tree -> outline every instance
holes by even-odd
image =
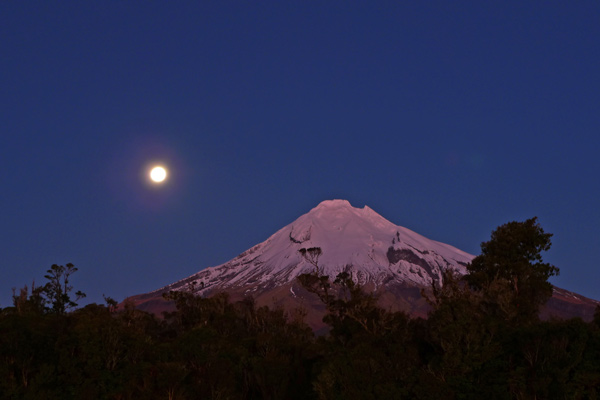
[[[15,312],[20,315],[27,314],[25,313],[43,314],[45,306],[45,300],[42,295],[43,287],[36,287],[34,282],[32,283],[31,290],[31,294],[29,294],[29,290],[27,286],[25,286],[19,290],[19,295],[15,294],[17,289],[13,288],[13,306],[10,310],[11,312]]]
[[[490,240],[481,244],[482,255],[477,256],[467,267],[468,273],[464,278],[474,290],[482,292],[488,311],[507,320],[524,322],[537,319],[539,308],[552,296],[552,285],[547,281],[551,276],[558,275],[559,269],[552,265],[543,262],[541,253],[550,249],[552,234],[545,233],[539,224],[536,216],[523,222],[512,222],[499,226],[492,234]]]
[[[299,249],[299,252],[302,256],[306,260],[315,267],[315,274],[320,275],[323,271],[319,269],[318,260],[322,253],[322,249],[319,247],[313,247],[311,248],[303,248]]]
[[[64,266],[55,264],[47,271],[47,275],[44,276],[48,281],[41,291],[46,298],[47,302],[52,306],[47,309],[53,313],[61,315],[66,313],[69,310],[77,307],[76,301],[87,296],[81,291],[75,292],[75,300],[71,299],[70,294],[73,290],[73,286],[69,284],[69,277],[78,270],[71,262]]]
[[[428,382],[429,390],[434,390],[427,397],[445,398],[445,391],[468,398],[488,398],[490,392],[499,394],[505,391],[498,389],[497,381],[504,378],[502,353],[500,325],[505,321],[499,321],[487,314],[482,306],[483,292],[474,290],[453,270],[447,270],[442,273],[441,283],[432,281],[430,291],[422,290],[421,294],[431,306],[422,336],[426,345],[427,373],[431,375],[432,380]]]
[[[322,253],[321,248],[300,249],[301,255],[315,267],[315,272],[298,275],[298,280],[305,289],[317,295],[328,311],[323,320],[331,329],[328,337],[321,340],[323,358],[320,362],[320,367],[312,386],[320,399],[348,398],[367,399],[384,398],[389,399],[410,398],[415,374],[419,360],[418,349],[413,341],[412,328],[409,317],[404,313],[384,309],[377,304],[378,299],[375,293],[365,291],[363,287],[352,279],[350,264],[331,282],[328,276],[322,274],[323,270],[318,263],[318,258]]]

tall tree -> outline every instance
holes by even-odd
[[[535,320],[540,308],[552,295],[552,285],[547,281],[550,277],[559,273],[558,268],[543,261],[541,252],[551,249],[551,234],[545,233],[535,217],[522,222],[512,222],[499,226],[492,234],[490,240],[481,244],[482,254],[476,257],[468,266],[468,275],[464,278],[474,290],[482,291],[489,312],[508,320],[521,322]]]
[[[51,307],[48,308],[50,312],[57,314],[64,314],[69,310],[77,307],[76,301],[87,296],[81,291],[75,292],[75,299],[70,298],[73,287],[70,283],[70,276],[78,270],[71,262],[64,266],[53,264],[44,277],[49,280],[43,288],[43,293]]]

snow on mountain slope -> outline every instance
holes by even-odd
[[[141,309],[159,315],[164,311],[172,311],[174,305],[163,299],[163,293],[173,290],[189,290],[192,283],[196,293],[207,297],[222,290],[237,300],[252,294],[257,304],[283,308],[289,311],[305,310],[307,323],[317,332],[326,325],[321,321],[326,311],[318,297],[304,289],[295,279],[300,273],[315,271],[315,266],[302,257],[299,250],[317,247],[323,251],[318,261],[320,272],[334,278],[340,271],[347,271],[369,291],[376,291],[380,306],[395,310],[401,310],[415,317],[426,317],[430,307],[420,293],[422,288],[440,280],[442,270],[453,269],[462,274],[466,273],[466,265],[475,257],[454,247],[428,239],[408,229],[393,224],[368,207],[354,208],[345,200],[323,201],[309,212],[278,231],[266,240],[222,265],[205,269],[191,276],[152,292],[129,297],[126,301]],[[565,318],[580,317],[587,321],[592,319],[598,302],[560,288],[554,288],[554,295],[542,309],[540,315],[544,318]]]
[[[191,282],[196,282],[197,292],[202,293],[239,287],[247,287],[249,292],[256,293],[292,282],[301,273],[314,271],[315,267],[303,258],[298,250],[318,247],[323,251],[318,263],[322,273],[334,277],[341,271],[350,270],[355,280],[363,284],[371,283],[375,288],[392,283],[402,284],[406,286],[429,286],[431,282],[441,280],[441,271],[450,268],[462,274],[466,273],[466,265],[475,257],[449,245],[428,239],[408,229],[393,224],[368,207],[354,208],[347,200],[329,200],[321,203],[309,212],[278,231],[265,241],[253,247],[225,264],[205,269],[196,274],[160,289],[156,292],[185,289]]]

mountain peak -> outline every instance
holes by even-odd
[[[317,211],[332,210],[349,209],[347,210],[353,209],[357,209],[352,206],[348,200],[338,199],[334,199],[330,200],[325,200],[320,203],[314,208],[310,212]]]
[[[325,200],[308,212],[275,233],[265,241],[251,248],[225,264],[205,269],[189,277],[162,289],[178,289],[192,281],[203,282],[202,291],[224,290],[235,287],[251,287],[250,292],[258,293],[269,288],[294,282],[298,275],[314,271],[315,266],[302,257],[300,250],[317,247],[323,251],[318,264],[321,273],[334,277],[342,271],[350,271],[355,279],[362,284],[371,283],[376,287],[392,283],[419,287],[428,286],[433,282],[439,282],[444,269],[453,269],[461,273],[466,273],[466,265],[474,257],[451,246],[428,239],[408,229],[392,223],[367,206],[355,208],[346,200]]]
[[[319,219],[319,218],[337,216],[338,218],[354,216],[365,219],[374,219],[379,221],[379,223],[384,222],[391,223],[366,205],[362,208],[353,207],[348,200],[338,199],[333,200],[325,200],[320,203],[307,214],[316,218]]]
[[[319,203],[316,208],[323,207],[338,207],[345,206],[352,207],[349,201],[344,199],[333,199],[329,200],[325,200]]]
[[[371,290],[386,293],[392,304],[399,308],[408,307],[416,315],[425,316],[426,303],[420,296],[420,288],[428,287],[433,283],[441,284],[444,270],[453,270],[460,274],[466,274],[468,264],[475,257],[452,246],[429,239],[411,230],[392,223],[367,206],[355,208],[346,200],[335,199],[324,201],[275,233],[265,241],[256,245],[229,261],[219,266],[206,268],[191,276],[147,294],[134,296],[135,304],[162,304],[162,294],[171,290],[194,290],[196,294],[207,296],[222,291],[243,296],[249,295],[262,302],[290,301],[298,307],[306,307],[305,298],[307,292],[297,283],[297,277],[304,273],[313,273],[317,265],[319,273],[334,278],[341,272],[349,272],[354,280]],[[319,259],[307,260],[301,255],[311,248],[321,248]],[[317,310],[322,310],[322,305],[318,302],[310,306]]]

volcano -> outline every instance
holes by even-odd
[[[467,271],[467,266],[474,256],[449,245],[432,240],[408,229],[392,223],[367,206],[360,208],[353,207],[347,200],[329,200],[323,202],[274,234],[265,241],[251,248],[224,264],[204,269],[193,275],[146,294],[134,296],[127,299],[141,309],[157,313],[173,307],[161,295],[170,291],[191,290],[197,295],[208,296],[220,292],[228,292],[233,300],[252,295],[258,304],[284,308],[288,310],[302,310],[307,316],[307,322],[315,329],[322,327],[323,306],[314,295],[306,291],[296,279],[300,274],[318,271],[333,278],[341,272],[348,272],[365,290],[376,292],[381,306],[394,310],[400,310],[417,317],[426,317],[428,305],[421,295],[421,290],[440,283],[443,271],[452,270],[463,276]],[[598,302],[556,287],[553,296],[542,311],[542,317],[581,317],[589,321]],[[321,249],[312,259],[303,256],[307,249]]]

